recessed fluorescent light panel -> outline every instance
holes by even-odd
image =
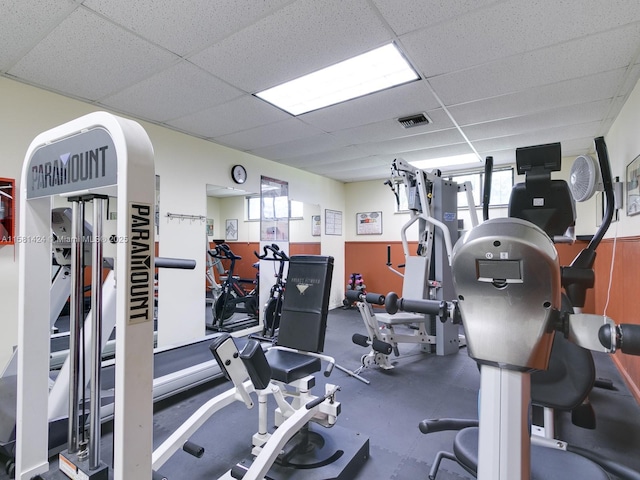
[[[439,169],[443,170],[450,167],[474,163],[482,163],[476,154],[470,153],[472,154],[466,154],[454,156],[429,159],[409,162],[412,165],[417,168],[425,170],[432,169]]]
[[[293,115],[298,115],[416,80],[420,78],[394,44],[387,45],[277,86],[255,94],[258,97]]]

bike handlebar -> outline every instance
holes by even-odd
[[[276,261],[289,261],[289,258],[285,252],[281,250],[277,244],[273,244],[269,245],[263,245],[263,254],[261,255],[254,251],[254,255],[261,260]],[[269,252],[271,252],[272,257],[269,257]]]
[[[225,259],[232,260],[241,260],[242,258],[241,256],[235,255],[227,244],[221,244],[216,246],[213,250],[208,251],[209,255],[215,258]]]

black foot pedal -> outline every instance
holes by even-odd
[[[611,379],[599,378],[597,378],[594,383],[594,387],[610,390],[616,390]]]

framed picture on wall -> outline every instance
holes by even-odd
[[[232,241],[238,241],[238,219],[227,219],[225,225],[225,240]]]
[[[342,236],[342,212],[340,211],[325,209],[325,235],[335,235]]]
[[[640,189],[639,185],[640,177],[640,155],[626,166],[626,177],[627,215],[630,216],[640,213]]]
[[[210,218],[207,218],[206,223],[206,233],[209,237],[214,235],[214,220]]]
[[[314,215],[311,217],[312,225],[312,236],[320,236],[321,234],[321,215]]]
[[[356,235],[378,235],[382,234],[382,211],[374,211],[370,212],[361,212],[356,214]]]

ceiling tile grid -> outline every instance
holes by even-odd
[[[289,114],[281,110],[274,108],[261,100],[250,95],[245,95],[222,104],[196,111],[166,122],[167,126],[177,128],[181,130],[196,132],[200,137],[212,139],[236,132],[247,130],[260,126],[292,118]]]
[[[325,0],[321,2],[314,0],[299,0],[213,45],[209,48],[189,58],[194,63],[249,93],[254,93],[368,51],[390,41],[392,36],[366,0]]]
[[[593,137],[607,132],[640,77],[640,3],[636,0],[402,0],[215,0],[136,0],[0,0],[0,75],[14,79],[253,154],[347,182],[386,176],[390,159],[401,156],[412,161],[478,151],[482,157],[493,154],[496,164],[514,162],[516,147],[559,141],[570,155],[593,151]],[[251,95],[256,92],[394,41],[424,78],[414,82],[295,117]],[[409,129],[399,127],[398,117],[425,112],[433,123]]]
[[[155,0],[85,0],[83,4],[144,38],[181,56],[196,52],[234,33],[243,27],[249,25],[287,4],[292,0],[262,0],[258,2],[251,0],[173,0],[166,2]]]
[[[101,104],[114,109],[157,121],[163,122],[180,117],[203,108],[220,104],[241,96],[242,92],[186,61],[182,61],[169,68],[130,87],[124,89],[100,101]],[[175,85],[182,85],[178,90]]]
[[[77,3],[72,0],[21,0],[20,2],[12,1],[0,1],[0,16],[2,28],[0,28],[0,44],[2,48],[0,52],[0,72],[6,72],[21,56],[26,54],[45,35],[59,24],[70,13],[78,7]]]
[[[44,86],[61,93],[78,98],[96,100],[138,81],[171,65],[178,58],[168,52],[102,19],[88,10],[81,8],[74,11],[66,18],[48,35],[12,67],[8,74],[33,84]]]

